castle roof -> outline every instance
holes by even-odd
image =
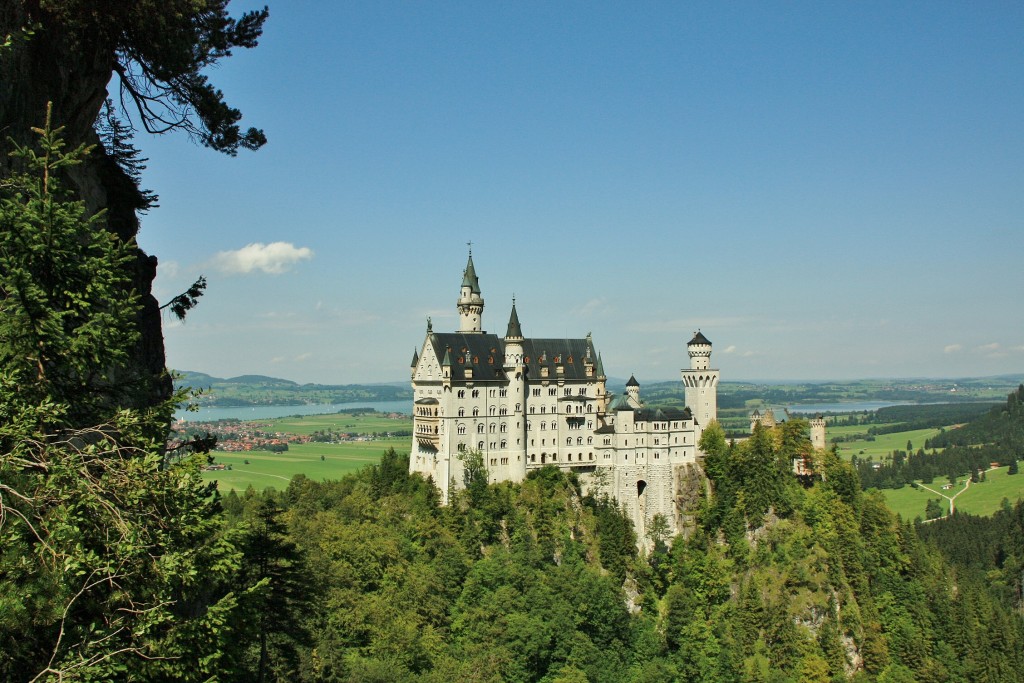
[[[630,379],[627,381],[626,386],[629,387],[634,386],[639,387],[640,385],[638,381],[636,380],[634,375],[631,375]]]
[[[647,407],[636,410],[635,420],[650,421],[691,420],[693,415],[688,407],[682,409],[671,407]]]
[[[711,342],[698,330],[695,334],[692,340],[687,344],[688,346],[697,345],[711,345]]]
[[[462,286],[469,287],[474,294],[480,294],[481,292],[479,282],[473,262],[471,253],[470,253],[464,275]]]
[[[417,365],[419,361],[419,357],[418,353],[414,348],[414,353],[411,364],[411,367],[415,368]]]
[[[513,302],[511,313],[506,334],[506,338],[517,338],[521,339],[523,337],[521,328],[516,309],[515,303]]]
[[[436,355],[444,358],[443,365],[451,365],[451,377],[453,381],[463,381],[469,379],[473,381],[504,381],[506,377],[504,370],[505,341],[495,334],[483,333],[457,333],[433,333],[429,338]],[[569,380],[581,380],[588,379],[585,362],[590,341],[586,339],[523,339],[522,345],[527,377],[541,378],[541,368],[547,367],[550,378],[560,377]],[[471,369],[471,378],[467,378],[466,369]],[[564,369],[560,374],[556,369],[559,365]]]

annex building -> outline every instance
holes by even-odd
[[[712,343],[698,331],[686,346],[690,367],[681,371],[685,390],[685,409],[648,407],[641,401],[639,383],[631,376],[624,395],[609,394],[602,359],[589,333],[580,339],[525,337],[513,300],[504,337],[482,330],[484,301],[470,251],[457,302],[460,323],[458,332],[435,332],[428,318],[425,340],[413,357],[411,369],[414,421],[409,470],[432,478],[447,501],[450,487],[463,487],[464,455],[474,450],[481,454],[491,482],[523,480],[529,471],[550,464],[578,473],[584,486],[611,494],[632,518],[639,539],[645,538],[649,521],[657,514],[663,515],[674,534],[681,526],[683,512],[677,502],[700,455],[697,445],[704,428],[716,417],[719,371],[710,367]]]

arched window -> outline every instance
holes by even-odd
[[[479,409],[478,407],[474,407],[472,413],[472,414],[474,417],[479,415]]]
[[[508,427],[506,423],[501,423],[500,428],[501,433],[506,433],[507,431],[507,427]]]
[[[480,434],[484,433],[485,428],[483,423],[481,423],[477,425],[477,433]]]
[[[516,403],[515,406],[515,411],[516,413],[520,412],[521,408],[521,403]]]
[[[507,448],[507,441],[503,439],[502,439],[500,443],[500,448],[504,449]]]
[[[587,439],[587,443],[588,445],[592,445],[593,441],[593,437],[588,437]]]
[[[460,424],[457,429],[457,433],[460,435],[465,435],[466,433],[466,427],[464,424]]]
[[[481,452],[484,448],[484,443],[483,441],[479,441],[478,444],[478,450],[481,450]]]
[[[461,399],[465,398],[465,390],[459,390],[457,393],[457,397]]]
[[[492,405],[489,409],[489,414],[492,416],[496,415],[497,407]]]
[[[583,437],[577,437],[577,445],[583,445]]]
[[[459,417],[463,417],[465,414],[465,409],[460,407],[458,410],[458,415]]]
[[[489,428],[489,432],[493,434],[494,433],[496,433],[496,429],[497,427],[495,423],[490,423]]]
[[[572,437],[567,437],[566,445],[571,445],[572,443]]]

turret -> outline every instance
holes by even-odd
[[[627,399],[630,405],[635,408],[639,408],[642,406],[639,395],[640,387],[639,383],[632,374],[626,385],[626,391]]]
[[[460,321],[459,331],[463,333],[482,333],[482,314],[484,303],[472,258],[472,253],[470,249],[467,266],[464,271],[460,294],[457,304]]]
[[[809,422],[810,428],[810,437],[813,448],[818,449],[826,449],[826,420],[819,414]]]
[[[717,419],[717,386],[719,379],[719,371],[710,368],[710,360],[712,349],[712,343],[698,330],[691,341],[687,343],[687,350],[690,360],[690,368],[681,370],[684,387],[686,404],[690,409],[701,431],[713,420]]]

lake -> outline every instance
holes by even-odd
[[[814,413],[846,413],[870,411],[874,411],[881,408],[899,405],[907,405],[913,403],[906,401],[861,401],[857,402],[846,402],[791,405],[785,407],[792,413],[799,413],[803,414]],[[780,417],[785,414],[777,406],[773,406],[773,410],[777,413],[776,417]]]
[[[382,413],[397,412],[411,414],[412,400],[401,400],[397,401],[373,401],[327,404],[314,404],[228,407],[202,407],[194,412],[177,410],[174,418],[192,422],[211,422],[224,419],[255,420],[277,418],[298,415],[330,414],[358,408],[373,409]]]

